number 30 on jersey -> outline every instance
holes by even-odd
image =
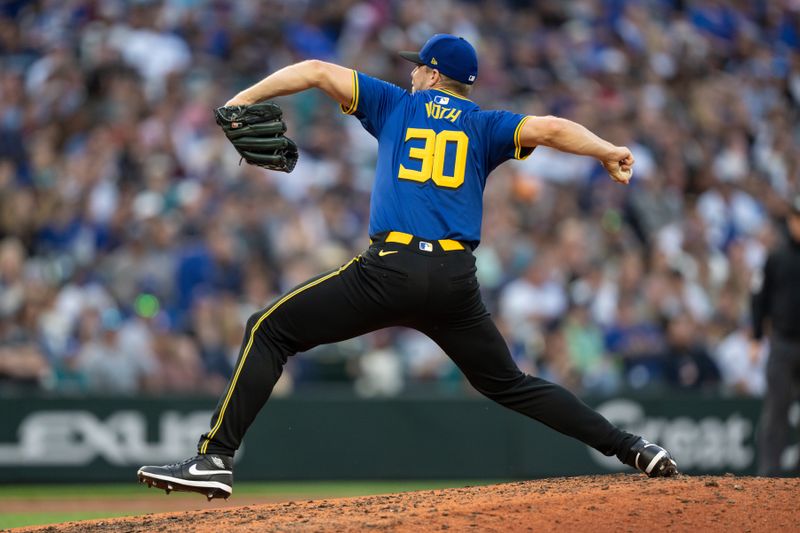
[[[409,157],[421,160],[421,168],[417,170],[406,168],[401,164],[399,169],[398,178],[420,182],[425,182],[431,179],[439,187],[455,189],[463,184],[469,140],[468,136],[462,131],[456,130],[444,130],[438,133],[431,129],[415,128],[407,128],[405,139],[406,143],[412,139],[420,139],[424,141],[422,148],[416,147],[409,148]],[[456,143],[455,160],[452,175],[446,175],[444,169],[446,152],[448,143]]]

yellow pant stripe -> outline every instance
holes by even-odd
[[[347,268],[353,263],[359,260],[360,256],[357,256],[337,270],[296,289],[282,298],[267,310],[259,319],[250,331],[249,339],[233,377],[218,417],[217,421],[207,436],[205,441],[199,450],[201,454],[207,453],[208,444],[220,428],[227,407],[238,380],[240,374],[248,356],[253,343],[255,333],[263,321],[268,317],[282,304],[298,294],[323,282],[339,274]]]

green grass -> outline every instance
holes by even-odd
[[[140,509],[132,507],[131,511],[103,511],[99,509],[103,501],[122,501],[133,498],[163,497],[163,492],[143,490],[143,486],[135,483],[120,484],[68,485],[21,485],[0,487],[0,529],[130,515],[142,513]],[[312,499],[371,495],[421,490],[428,490],[488,484],[486,480],[451,480],[447,481],[314,481],[292,482],[242,482],[235,485],[235,496],[240,496],[291,499]],[[41,502],[45,509],[47,501],[64,500],[86,500],[86,511],[60,512],[15,513],[3,511],[16,500]],[[177,497],[197,497],[197,495],[182,493]],[[98,505],[93,509],[93,502]]]
[[[475,480],[458,480],[438,481],[287,481],[265,482],[240,482],[235,485],[235,495],[259,495],[263,496],[310,495],[329,497],[340,497],[378,494],[419,490],[428,490],[486,484],[499,481]],[[65,484],[0,486],[0,505],[6,499],[49,499],[58,498],[81,499],[113,498],[121,499],[146,495],[141,484],[135,483],[120,484],[95,484],[91,485]]]
[[[49,512],[48,511],[33,513],[4,513],[0,514],[0,529],[8,528],[25,527],[93,519],[108,518],[130,515],[132,513],[120,512],[87,511],[83,512]]]

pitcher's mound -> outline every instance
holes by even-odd
[[[649,479],[641,475],[615,475],[560,478],[493,485],[364,497],[292,502],[190,512],[158,514],[46,526],[37,531],[58,532],[96,531],[115,532],[191,531],[213,532],[317,531],[476,531],[509,532],[558,530],[599,532],[671,531],[702,532],[757,531],[800,531],[800,513],[796,502],[800,491],[800,479],[778,479],[725,476],[715,477],[679,477],[667,479]]]

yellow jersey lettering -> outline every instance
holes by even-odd
[[[454,108],[449,110],[449,112],[445,118],[450,121],[454,123],[457,119],[461,113],[461,109],[459,109]]]
[[[446,119],[453,123],[458,119],[462,111],[461,109],[455,108],[443,107],[442,105],[432,102],[425,102],[426,115],[428,118],[439,119]]]

